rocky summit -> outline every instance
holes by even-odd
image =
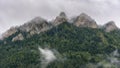
[[[67,22],[67,17],[65,13],[63,12],[62,12],[58,15],[60,16],[55,17],[57,18],[51,23],[55,26],[58,25],[64,22]]]
[[[84,13],[82,13],[78,16],[77,17],[74,21],[74,25],[76,25],[78,27],[86,27],[97,28],[99,26],[97,24],[91,17]]]
[[[104,25],[105,31],[108,32],[115,30],[119,29],[118,28],[115,24],[115,22],[113,21],[109,21],[108,23]]]
[[[38,34],[47,30],[51,28],[50,24],[44,19],[40,17],[37,17],[28,22],[18,27],[13,27],[11,28],[3,34],[3,39],[6,38],[10,37],[11,35],[15,34],[15,38],[14,36],[11,41],[23,40],[24,38],[23,34],[21,33],[26,33],[27,34],[26,37],[29,37],[35,34]]]
[[[22,31],[29,32],[31,36],[32,35],[35,34],[39,34],[39,33],[47,30],[48,28],[49,30],[49,23],[44,19],[40,17],[35,17],[37,18],[32,19],[30,22],[26,23],[18,28]]]

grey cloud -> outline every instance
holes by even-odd
[[[116,22],[117,26],[120,26],[120,21],[119,23],[120,19],[119,20],[120,13],[119,15],[120,9],[120,1],[118,0],[0,0],[0,33],[1,33],[10,28],[11,26],[20,25],[28,21],[37,16],[40,16],[46,19],[50,20],[55,18],[59,13],[59,12],[64,11],[66,12],[69,17],[78,15],[82,12],[84,12],[91,16],[92,17],[96,20],[98,24],[103,24],[109,21],[110,20],[114,20]]]

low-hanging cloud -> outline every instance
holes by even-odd
[[[98,63],[98,66],[102,66],[106,68],[119,68],[120,66],[120,60],[118,59],[120,56],[118,52],[118,50],[117,48],[114,52],[113,50],[113,54],[112,52],[111,55],[107,57],[108,58]]]
[[[11,26],[20,25],[28,21],[37,16],[40,16],[46,19],[48,19],[50,20],[54,18],[60,13],[58,12],[65,11],[69,17],[78,15],[82,12],[84,12],[91,16],[92,17],[96,20],[98,24],[103,24],[109,21],[110,20],[114,20],[116,22],[117,26],[120,26],[119,22],[120,20],[119,18],[120,14],[119,15],[120,9],[120,1],[118,0],[0,0],[0,33],[4,32],[5,31],[11,27]]]
[[[43,48],[39,47],[40,55],[41,59],[40,57],[41,64],[41,68],[46,68],[48,65],[49,64],[52,62],[57,61],[62,62],[66,59],[62,57],[60,53],[56,50],[55,49]]]
[[[39,48],[41,55],[41,68],[46,68],[48,64],[52,62],[57,59],[53,52],[47,48],[43,49],[40,47]]]
[[[120,54],[118,53],[118,49],[117,49],[110,54],[111,55],[106,56],[106,58],[95,64],[90,63],[85,66],[89,66],[89,68],[118,68],[120,67],[120,59],[119,61]],[[91,66],[92,67],[90,67],[90,66]]]

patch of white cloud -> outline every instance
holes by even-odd
[[[57,59],[53,52],[51,50],[47,48],[43,49],[39,47],[39,50],[41,54],[41,68],[46,68],[48,64],[52,62]]]
[[[59,52],[57,50],[53,49],[43,48],[39,47],[40,55],[41,59],[40,57],[41,63],[41,68],[47,68],[48,65],[56,60],[57,61],[63,62],[65,59],[66,58],[63,58]]]

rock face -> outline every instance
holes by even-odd
[[[4,33],[2,35],[2,39],[6,38],[10,36],[18,31],[17,27],[12,27]]]
[[[82,13],[78,16],[76,17],[78,18],[74,19],[73,23],[74,21],[74,25],[76,25],[78,27],[86,27],[97,28],[98,26],[94,20],[89,16],[84,13]]]
[[[55,20],[54,20],[52,24],[55,26],[56,26],[62,23],[67,22],[67,17],[65,13],[63,12],[62,12],[58,15],[60,16],[57,16]]]
[[[12,42],[19,40],[24,40],[24,38],[22,34],[21,33],[19,34],[11,40],[14,41]]]
[[[35,18],[29,22],[19,27],[20,30],[23,31],[28,32],[32,35],[35,34],[39,34],[41,32],[48,30],[50,27],[47,21],[40,17],[37,17]]]
[[[45,31],[50,29],[51,27],[48,22],[44,19],[40,17],[37,17],[33,19],[27,23],[24,24],[20,26],[15,28],[11,28],[3,34],[3,36],[4,38],[2,39],[6,38],[16,33],[17,31],[18,33],[19,34],[15,35],[15,37],[13,37],[12,41],[23,40],[24,38],[21,32],[29,33],[27,34],[30,38],[31,35],[38,34]]]
[[[115,30],[119,29],[118,28],[115,24],[115,22],[113,21],[111,21],[106,24],[104,26],[105,31],[108,32]]]

